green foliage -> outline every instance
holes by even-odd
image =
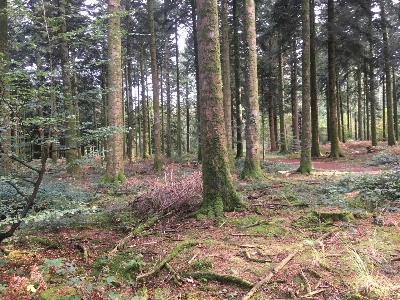
[[[400,172],[393,173],[386,173],[375,175],[359,175],[347,176],[332,184],[324,185],[321,189],[324,197],[320,200],[325,204],[334,204],[348,209],[353,212],[358,213],[365,211],[371,211],[378,209],[386,208],[390,211],[400,210]],[[349,199],[345,195],[358,190],[359,193],[357,197]]]

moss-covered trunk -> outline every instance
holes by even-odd
[[[310,11],[309,0],[302,0],[302,36],[303,40],[302,51],[302,127],[301,150],[301,155],[299,171],[301,173],[311,173],[312,169],[311,158],[311,111],[310,68]]]
[[[110,16],[108,26],[108,55],[109,59],[108,74],[108,123],[112,131],[107,140],[107,157],[106,174],[102,181],[116,183],[125,181],[124,166],[123,135],[122,130],[124,126],[123,113],[122,82],[121,55],[121,43],[120,20],[120,0],[108,0],[108,12]]]
[[[201,128],[202,152],[203,192],[203,203],[198,213],[211,218],[215,217],[219,218],[223,216],[223,211],[231,211],[236,207],[241,205],[240,199],[233,187],[232,181],[230,173],[225,138],[225,122],[224,118],[220,55],[218,20],[217,0],[197,0],[197,31],[199,62]]]
[[[234,89],[235,99],[236,121],[236,158],[241,158],[243,155],[243,147],[242,124],[243,124],[242,117],[242,98],[241,91],[240,68],[240,53],[239,30],[240,30],[239,25],[240,22],[239,17],[239,0],[233,0],[233,27],[234,34],[233,32],[234,62],[234,75],[235,85]]]
[[[222,0],[221,5],[221,24],[222,26],[221,31],[222,35],[221,44],[221,61],[222,73],[223,89],[224,109],[225,125],[226,145],[228,153],[228,156],[231,167],[235,166],[233,160],[232,143],[232,119],[231,112],[232,108],[231,101],[231,84],[230,80],[231,76],[230,67],[229,42],[229,34],[228,15],[227,0]]]
[[[244,167],[241,174],[241,178],[259,178],[263,176],[260,165],[259,150],[259,112],[258,89],[257,66],[256,32],[255,15],[255,5],[254,0],[245,0],[244,5],[245,34],[248,48],[247,50],[248,56],[247,62],[246,91],[247,100],[246,103],[246,154]]]

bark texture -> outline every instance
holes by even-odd
[[[256,32],[255,15],[255,5],[254,0],[245,0],[244,5],[245,33],[248,49],[248,59],[246,82],[246,154],[244,166],[241,175],[242,178],[258,178],[263,176],[260,165],[259,150],[259,112],[258,89],[257,66]]]
[[[154,5],[153,0],[147,0],[148,5],[149,27],[151,36],[150,39],[151,64],[152,76],[153,102],[154,120],[153,134],[154,142],[154,162],[153,166],[154,170],[161,171],[163,166],[162,167],[161,152],[161,139],[160,132],[161,126],[159,96],[159,90],[158,71],[157,67],[156,44],[154,24]]]
[[[303,39],[302,52],[302,127],[301,150],[301,155],[299,171],[301,173],[311,173],[312,169],[311,158],[311,102],[310,79],[310,13],[309,0],[302,0],[302,35]]]
[[[220,55],[218,20],[217,0],[197,0],[197,31],[199,63],[199,72],[201,128],[202,151],[203,193],[203,202],[198,214],[207,216],[209,218],[219,218],[223,217],[223,211],[231,211],[242,204],[240,199],[233,187],[229,168],[225,137],[225,123],[224,118]]]
[[[120,21],[120,0],[108,0],[108,12],[109,16],[108,31],[108,55],[109,59],[108,74],[108,121],[112,132],[107,141],[108,152],[107,157],[106,174],[102,181],[117,183],[125,181],[124,168],[123,137],[122,129],[124,125],[123,118],[122,78],[121,61],[121,44]]]

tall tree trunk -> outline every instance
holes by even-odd
[[[132,84],[133,86],[132,75],[133,70],[132,65],[132,37],[128,34],[126,38],[127,39],[126,43],[127,65],[127,75],[126,73],[127,81],[127,85],[126,89],[127,93],[127,102],[128,126],[127,147],[129,163],[133,163],[135,160],[135,143],[134,120],[134,109],[132,91]],[[132,19],[130,15],[127,15],[127,28],[132,28]],[[129,11],[131,6],[130,1],[126,1],[126,11]]]
[[[293,144],[293,148],[298,152],[300,145],[299,124],[298,107],[297,84],[297,63],[296,40],[294,37],[292,44],[293,49],[292,50],[291,73],[291,92],[292,124]]]
[[[108,12],[109,16],[108,29],[108,55],[109,59],[108,74],[108,119],[109,125],[114,132],[108,137],[107,146],[108,149],[106,171],[106,175],[103,179],[103,181],[116,183],[123,182],[127,179],[124,174],[124,160],[123,137],[122,130],[124,125],[123,108],[122,85],[121,58],[121,40],[120,17],[120,0],[108,0]]]
[[[268,116],[269,122],[270,142],[270,151],[272,152],[277,151],[276,127],[276,121],[275,123],[276,118],[275,113],[275,95],[273,91],[269,87],[267,95],[268,99]],[[272,82],[272,79],[269,81]],[[273,84],[269,85],[272,86],[272,85]]]
[[[369,42],[370,44],[370,51],[369,56],[370,54],[369,67],[369,97],[371,121],[371,138],[372,146],[376,146],[377,144],[376,119],[376,101],[375,84],[375,80],[374,61],[375,63],[374,54],[374,46],[372,41],[371,38]],[[371,19],[371,24],[372,24],[372,20]],[[371,26],[372,29],[372,25]]]
[[[336,90],[336,65],[335,49],[336,45],[334,32],[333,27],[334,29],[335,15],[334,0],[328,0],[328,32],[329,30],[328,39],[328,72],[329,80],[328,84],[329,98],[329,125],[331,146],[330,157],[337,158],[343,155],[340,150],[339,142],[338,125],[337,105]]]
[[[178,36],[178,23],[176,23],[175,39],[176,59],[176,81],[177,87],[176,85],[177,91],[177,153],[178,157],[182,157],[182,124],[181,113],[180,92],[180,78],[179,57]]]
[[[195,65],[196,87],[196,115],[197,119],[198,141],[198,151],[197,155],[198,157],[198,161],[202,161],[202,155],[201,136],[200,131],[201,133],[200,122],[201,124],[200,115],[200,98],[199,75],[198,52],[197,27],[196,18],[196,1],[198,0],[191,0],[191,5],[192,7],[191,14],[193,30],[194,42],[194,53]]]
[[[383,134],[383,141],[386,141],[387,138],[386,133],[386,88],[385,81],[385,77],[383,74],[382,87],[382,118],[383,124],[382,128]]]
[[[397,142],[399,138],[398,119],[398,104],[397,89],[395,72],[395,68],[396,67],[392,66],[393,88],[393,93],[392,91],[393,97],[393,104],[394,120],[394,124],[395,138]]]
[[[311,157],[321,157],[321,152],[319,142],[319,120],[318,97],[317,75],[316,54],[316,43],[315,20],[315,0],[310,0],[310,80],[311,114],[311,130],[312,134]]]
[[[166,99],[166,114],[167,112],[166,121],[166,157],[171,159],[172,155],[172,148],[171,127],[171,117],[172,113],[171,102],[171,98],[170,75],[170,68],[169,63],[170,59],[169,38],[168,34],[166,34],[165,41],[165,71]]]
[[[248,55],[247,64],[246,89],[246,155],[243,169],[241,173],[241,178],[259,178],[263,176],[260,164],[259,151],[259,113],[258,90],[257,63],[256,33],[255,14],[255,5],[254,0],[244,0],[244,17],[245,23],[244,30],[248,47],[247,51]]]
[[[154,117],[154,129],[153,133],[154,143],[154,160],[153,169],[157,171],[161,171],[163,166],[162,167],[161,152],[161,138],[160,133],[161,127],[159,95],[159,86],[158,75],[156,50],[156,41],[154,19],[154,7],[153,0],[147,0],[149,21],[150,39],[151,64],[152,76],[153,105]]]
[[[364,129],[363,122],[363,114],[362,95],[362,79],[361,81],[362,73],[361,66],[360,64],[357,70],[357,109],[358,119],[358,139],[362,141],[363,139],[364,141],[364,134],[363,127]]]
[[[7,75],[9,71],[9,62],[8,39],[8,11],[7,0],[0,0],[0,53],[4,54],[0,56],[0,112],[3,119],[1,123],[2,130],[0,132],[1,143],[0,146],[0,175],[7,174],[12,170],[12,163],[7,153],[11,150],[11,142],[10,113],[11,115],[10,109],[7,105],[5,100],[8,100],[8,80]]]
[[[310,71],[311,67],[310,56],[310,9],[309,0],[302,0],[302,36],[303,40],[302,51],[302,131],[300,165],[298,171],[302,174],[307,173],[311,173],[312,170],[311,155],[311,84]]]
[[[67,163],[69,173],[77,173],[79,169],[79,165],[76,162],[78,156],[76,126],[76,119],[74,103],[72,94],[69,53],[68,44],[66,36],[67,32],[66,19],[66,13],[65,9],[67,3],[66,0],[59,0],[59,7],[61,19],[60,33],[61,45],[60,49],[61,51],[61,63],[63,87],[64,107],[66,119],[66,125],[65,146],[67,150],[65,151],[66,155],[66,165]]]
[[[288,151],[287,146],[285,125],[284,98],[285,98],[284,93],[284,84],[283,63],[283,57],[282,48],[283,47],[279,46],[278,67],[279,93],[279,118],[280,124],[279,128],[280,134],[280,153],[287,153]]]
[[[234,67],[235,89],[235,99],[236,121],[236,142],[237,146],[236,153],[236,158],[241,158],[243,155],[243,147],[242,124],[243,124],[242,117],[242,98],[241,91],[240,68],[240,55],[239,32],[239,9],[238,4],[239,0],[233,0],[233,27],[234,35],[233,39],[234,47]]]
[[[209,217],[215,217],[219,219],[223,217],[223,211],[232,211],[237,207],[242,205],[241,201],[233,186],[229,168],[228,156],[226,148],[225,128],[223,106],[223,100],[220,55],[217,0],[197,0],[197,18],[199,66],[201,117],[202,151],[203,156],[202,163],[203,195],[203,202],[198,214]]]
[[[381,21],[383,40],[383,46],[384,66],[386,81],[387,108],[387,115],[388,137],[388,145],[391,146],[395,145],[396,143],[394,131],[393,106],[392,87],[391,71],[390,60],[389,46],[386,16],[385,13],[385,8],[384,1],[382,0],[380,1],[381,15]]]
[[[142,112],[142,145],[143,149],[142,156],[145,159],[149,158],[149,148],[148,121],[148,111],[146,95],[146,91],[145,70],[145,63],[144,54],[145,50],[144,47],[144,43],[141,39],[140,44],[140,78],[141,94]]]
[[[364,98],[365,104],[364,109],[365,119],[364,117],[365,122],[366,140],[370,140],[370,109],[369,111],[370,104],[369,100],[370,98],[369,93],[370,91],[368,81],[367,59],[368,58],[365,58],[364,61],[364,94],[365,94]]]
[[[224,106],[225,128],[227,148],[229,161],[231,166],[234,166],[233,158],[232,145],[232,117],[231,112],[232,108],[231,99],[231,84],[230,80],[231,76],[230,67],[229,40],[228,10],[227,4],[227,0],[221,0],[221,34],[222,32],[221,41],[221,64],[222,72],[223,92]]]
[[[189,84],[187,79],[186,81],[186,152],[189,153],[190,153],[190,108],[189,91]]]

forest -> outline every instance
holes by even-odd
[[[400,299],[400,157],[398,108],[400,65],[400,4],[398,0],[106,0],[0,0],[0,298],[6,300],[24,299],[89,300],[113,299],[128,300],[161,299]]]

